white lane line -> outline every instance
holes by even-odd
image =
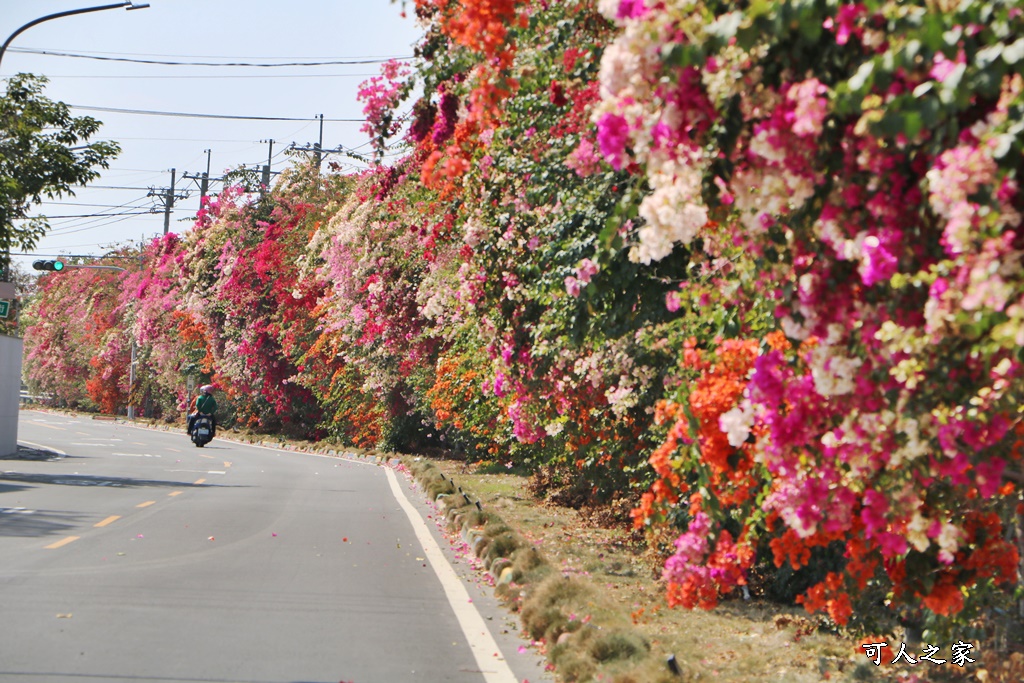
[[[0,514],[34,514],[36,511],[20,507],[10,508],[0,507]]]
[[[127,457],[136,457],[155,458],[159,458],[163,457],[157,454],[139,453],[125,453],[115,452],[110,455],[116,456]]]
[[[443,587],[446,595],[486,682],[491,683],[518,683],[480,613],[472,603],[468,593],[431,534],[427,525],[402,490],[392,469],[384,468],[393,494],[412,524],[417,538],[424,548],[425,555]]]
[[[39,444],[32,442],[19,439],[18,443],[26,445],[31,447],[53,452],[58,454],[66,457],[67,453],[58,449],[52,447]]]

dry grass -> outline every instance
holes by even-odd
[[[460,517],[460,523],[490,521],[482,533],[491,540],[484,553],[500,569],[512,565],[515,578],[511,588],[499,584],[498,591],[519,614],[525,635],[541,641],[560,681],[600,681],[606,683],[676,683],[682,681],[812,683],[823,681],[977,681],[1006,683],[1024,680],[1024,655],[1002,662],[980,660],[970,668],[927,664],[873,666],[860,648],[861,638],[827,631],[800,608],[758,601],[728,600],[711,612],[670,609],[665,605],[656,559],[645,555],[637,537],[626,528],[598,528],[577,511],[540,502],[528,496],[526,479],[512,475],[470,473],[461,462],[435,460],[411,462],[415,473],[436,468],[480,503],[484,511],[476,518]],[[679,673],[673,673],[667,661],[672,656]],[[507,540],[498,552],[497,539]]]

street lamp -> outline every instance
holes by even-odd
[[[75,15],[111,9],[123,8],[127,10],[132,10],[148,8],[150,3],[136,3],[132,0],[124,0],[118,3],[66,11],[55,13],[38,18],[25,24],[13,32],[0,47],[0,64],[10,43],[19,35],[26,30],[41,23],[54,19]],[[9,246],[0,251],[0,281],[9,281],[10,275],[10,251]]]
[[[22,26],[9,36],[0,48],[0,63],[4,54],[9,45],[19,34],[32,27],[46,21],[63,17],[111,9],[123,8],[127,10],[143,9],[151,6],[147,3],[141,3],[137,4],[131,0],[124,0],[124,2],[100,6],[64,11],[44,16],[34,20]]]

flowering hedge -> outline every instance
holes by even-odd
[[[672,604],[707,607],[748,582],[843,624],[877,615],[877,603],[934,629],[998,604],[1018,575],[1019,552],[1009,535],[1020,506],[1020,396],[1024,308],[1018,179],[1024,131],[1022,12],[1007,0],[919,6],[900,2],[705,2],[489,0],[417,0],[414,8],[426,32],[414,64],[390,63],[360,91],[378,153],[391,139],[404,154],[356,175],[320,177],[301,165],[265,194],[228,189],[200,212],[194,230],[150,244],[139,272],[124,276],[111,324],[121,331],[82,347],[110,368],[134,337],[144,366],[139,383],[169,411],[183,402],[186,375],[224,388],[230,413],[256,428],[371,447],[451,447],[484,464],[538,471],[580,505],[626,500],[654,548],[664,553],[667,596]],[[48,284],[34,312],[32,374],[44,379],[55,349],[44,312],[66,295]],[[98,392],[110,404],[127,390],[123,377],[99,374],[123,393]],[[398,110],[417,92],[406,127]]]
[[[849,4],[768,2],[742,9],[721,4],[675,3],[658,10],[639,2],[601,2],[603,11],[621,30],[601,62],[602,100],[594,115],[602,152],[612,166],[636,165],[652,188],[638,206],[644,222],[632,235],[631,259],[651,264],[674,258],[678,249],[698,245],[719,272],[713,283],[723,305],[741,305],[753,299],[772,302],[781,334],[688,346],[683,362],[696,376],[660,408],[659,419],[673,427],[651,461],[661,478],[635,515],[639,523],[654,521],[687,500],[690,522],[665,570],[671,602],[708,604],[744,581],[755,551],[769,536],[775,564],[800,568],[829,548],[846,560],[800,597],[806,607],[846,624],[856,600],[878,587],[890,605],[923,605],[937,615],[974,614],[1017,579],[1019,553],[1004,533],[1019,501],[1019,476],[1003,478],[1020,460],[1021,239],[1020,155],[1024,52],[1021,10],[1009,2],[975,2],[944,9],[894,2]],[[735,247],[743,249],[743,265],[735,267]]]

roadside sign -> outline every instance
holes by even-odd
[[[0,301],[0,318],[7,318],[9,313],[10,301]]]

